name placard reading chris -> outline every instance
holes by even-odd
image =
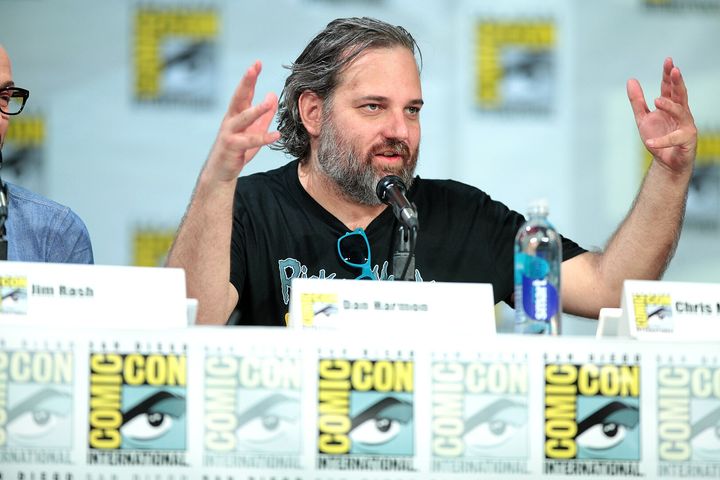
[[[679,282],[668,282],[627,280],[624,285],[622,301],[623,318],[620,326],[620,330],[627,330],[629,336],[640,339],[661,338],[671,337],[678,339],[711,341],[720,340],[720,284],[710,284]]]

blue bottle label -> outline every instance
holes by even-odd
[[[525,315],[531,319],[539,321],[547,321],[559,312],[559,299],[556,286],[546,280],[551,266],[544,258],[523,253],[519,253],[516,257],[516,282],[522,285],[522,307]]]
[[[545,279],[529,278],[523,274],[522,285],[523,308],[527,316],[538,321],[549,321],[558,311],[558,293],[556,288]]]

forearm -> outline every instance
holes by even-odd
[[[679,238],[684,216],[689,183],[692,172],[691,167],[680,173],[672,171],[654,160],[645,177],[643,184],[629,213],[609,242],[600,262],[600,269],[603,277],[619,290],[623,280],[628,278],[643,279],[660,279],[674,254]]]
[[[230,248],[232,224],[232,210],[235,182],[225,182],[211,181],[203,170],[198,181],[191,201],[167,260],[167,266],[184,268],[186,275],[187,297],[199,299],[197,323],[216,324],[225,324],[237,300],[237,294],[229,282],[230,270]]]
[[[232,229],[234,192],[238,177],[243,168],[254,156],[261,147],[279,140],[279,132],[267,132],[277,107],[277,96],[269,93],[260,104],[253,106],[252,101],[257,78],[261,70],[261,63],[257,60],[246,72],[237,87],[221,125],[215,142],[198,181],[191,201],[168,258],[167,266],[184,268],[186,273],[187,295],[198,300],[198,323],[225,324],[238,300],[238,293],[230,283],[230,252]]]
[[[629,213],[611,238],[603,252],[586,254],[563,264],[563,273],[572,279],[572,283],[564,286],[564,294],[568,311],[590,317],[596,317],[601,307],[619,307],[623,283],[627,279],[660,279],[673,255],[680,235],[684,214],[691,169],[681,173],[673,172],[654,160]],[[581,293],[591,291],[591,295]]]
[[[601,307],[616,307],[620,302],[623,283],[627,279],[660,279],[676,249],[684,217],[687,194],[697,148],[697,130],[689,108],[687,90],[680,71],[669,57],[664,60],[660,96],[654,100],[655,111],[648,109],[642,88],[636,78],[627,81],[627,92],[641,139],[645,147],[653,156],[653,160],[630,212],[610,240],[603,253],[585,253],[563,263],[563,305],[568,312],[596,318]]]

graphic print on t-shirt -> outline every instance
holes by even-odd
[[[308,276],[308,267],[295,258],[287,258],[278,261],[278,267],[281,284],[281,288],[284,304],[288,306],[290,299],[290,293],[291,281],[296,278],[302,278],[333,279],[337,277],[337,273],[332,273],[328,274],[324,268],[319,270],[318,274]],[[373,266],[372,271],[376,280],[385,281],[394,281],[394,275],[388,273],[389,261],[384,261],[381,268],[377,264]],[[415,269],[415,280],[420,282],[424,281],[418,269]]]

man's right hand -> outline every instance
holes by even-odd
[[[256,61],[247,71],[236,88],[227,112],[222,122],[216,139],[209,156],[203,174],[209,182],[234,182],[244,167],[255,155],[260,147],[274,142],[280,138],[279,132],[267,132],[278,106],[278,100],[276,94],[268,93],[262,102],[254,106],[252,104],[257,80],[262,68],[261,61]]]
[[[261,64],[258,60],[248,69],[236,89],[226,114],[223,119],[215,142],[203,168],[188,208],[168,257],[167,266],[185,268],[188,297],[199,299],[197,323],[224,324],[238,301],[239,296],[236,289],[229,281],[230,276],[231,240],[234,192],[238,175],[262,146],[275,142],[280,136],[278,132],[267,132],[278,106],[277,95],[268,94],[260,104],[253,106],[252,102],[258,76],[261,70]]]

